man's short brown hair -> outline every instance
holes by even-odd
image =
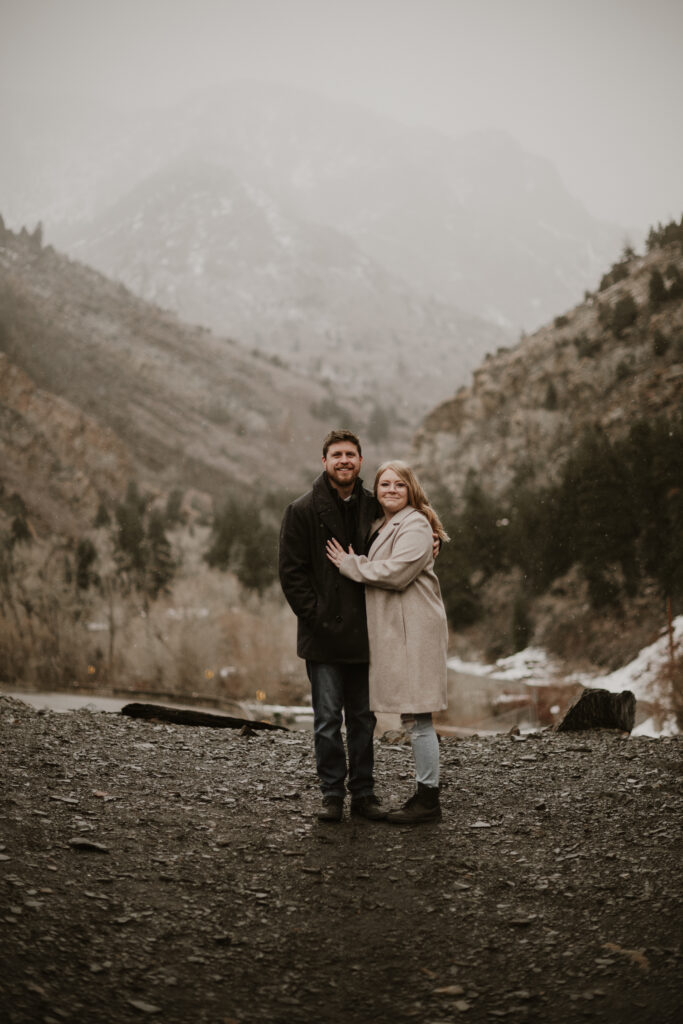
[[[359,455],[362,455],[361,445],[358,437],[350,430],[341,429],[330,431],[323,441],[323,458],[326,458],[327,452],[331,444],[347,442],[352,443],[357,449]]]

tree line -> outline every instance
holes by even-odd
[[[518,600],[520,619],[527,600],[546,591],[553,581],[578,564],[586,581],[592,607],[618,606],[623,598],[635,596],[646,579],[655,581],[663,597],[670,597],[677,608],[683,606],[683,415],[674,418],[640,419],[632,425],[626,438],[612,442],[598,426],[586,428],[554,483],[538,484],[530,467],[520,471],[512,484],[500,498],[489,495],[474,471],[469,474],[465,485],[461,513],[442,516],[453,542],[445,546],[436,564],[450,623],[455,628],[475,622],[483,615],[482,587],[496,573],[518,568],[523,582]]]

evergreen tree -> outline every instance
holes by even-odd
[[[136,484],[132,481],[128,487],[124,502],[117,505],[115,509],[115,516],[117,524],[116,544],[118,551],[121,570],[138,577],[144,573],[145,563],[145,553],[144,549],[145,531],[143,519],[145,504],[141,498]]]
[[[573,462],[572,470],[575,482],[577,519],[576,526],[577,553],[588,583],[592,603],[596,607],[618,601],[618,592],[612,580],[611,568],[618,563],[629,581],[633,580],[635,557],[634,545],[637,529],[627,477],[607,438],[597,429],[585,433]]]
[[[183,521],[181,513],[182,507],[183,493],[179,488],[174,488],[168,495],[166,504],[165,515],[165,519],[166,525],[171,526],[179,524]]]
[[[656,267],[651,273],[649,278],[648,291],[650,306],[654,309],[658,308],[667,300],[667,290],[662,273]]]
[[[553,381],[551,379],[548,383],[544,403],[544,408],[549,411],[553,411],[557,409],[558,403],[558,397],[557,390]]]
[[[512,630],[513,647],[514,651],[518,651],[522,650],[528,646],[533,631],[529,614],[529,604],[528,599],[523,592],[518,592],[513,603]]]
[[[639,547],[640,557],[645,571],[656,578],[663,594],[671,597],[683,594],[683,417],[670,421],[662,418],[652,421],[642,420],[633,425],[628,438],[622,446],[624,460],[628,463],[634,503],[637,509],[640,529]]]
[[[455,629],[470,625],[480,618],[482,611],[480,599],[472,582],[472,576],[475,570],[471,557],[463,540],[463,531],[456,521],[452,520],[446,527],[452,541],[443,545],[434,567],[439,578],[442,597],[450,626]]]
[[[221,510],[215,515],[212,530],[211,546],[204,556],[205,561],[213,568],[227,570],[230,566],[233,547],[236,542],[246,543],[255,523],[258,523],[258,518],[248,504],[241,504],[233,499],[228,499]]]
[[[278,534],[274,529],[257,522],[248,533],[237,544],[233,552],[236,557],[236,575],[243,586],[261,593],[265,589],[277,578],[277,564]]]
[[[97,558],[97,551],[92,541],[88,538],[83,538],[78,542],[76,550],[76,560],[75,577],[76,585],[79,590],[87,590],[92,584],[96,584],[99,579],[96,573],[92,570],[92,566]]]
[[[502,518],[494,500],[486,495],[479,483],[474,472],[469,471],[463,492],[464,509],[461,519],[461,526],[464,541],[469,547],[478,566],[488,578],[504,566],[505,542],[499,524]]]
[[[157,597],[161,591],[168,592],[168,585],[174,576],[175,566],[172,556],[171,546],[165,534],[164,523],[164,518],[161,512],[155,509],[150,514],[147,526],[146,545],[146,591],[153,599]]]
[[[620,338],[625,330],[634,323],[638,315],[638,307],[632,295],[628,293],[617,301],[612,311],[611,322],[612,329],[617,338]]]
[[[96,516],[93,524],[95,528],[105,527],[110,525],[111,519],[109,512],[105,503],[101,501],[98,506]]]

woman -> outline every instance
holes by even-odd
[[[376,712],[398,713],[410,739],[416,767],[417,791],[400,809],[388,812],[387,820],[401,825],[439,819],[439,748],[431,713],[447,708],[447,622],[437,577],[433,570],[433,532],[445,541],[449,539],[412,470],[402,461],[389,461],[379,467],[373,489],[385,516],[374,523],[368,556],[355,555],[351,546],[347,553],[335,538],[327,543],[327,555],[343,575],[366,585],[366,603],[370,653],[370,708]]]

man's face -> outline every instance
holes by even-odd
[[[332,485],[341,490],[350,490],[359,474],[362,462],[362,458],[354,444],[350,442],[336,442],[331,444],[322,460],[324,468]]]

